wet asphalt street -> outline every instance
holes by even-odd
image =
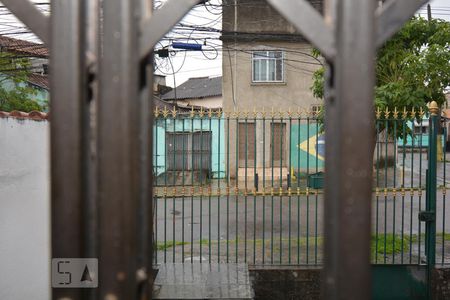
[[[172,261],[174,254],[177,261],[189,259],[209,259],[210,249],[214,258],[220,256],[225,261],[228,247],[228,256],[235,258],[236,254],[241,259],[246,257],[250,260],[259,261],[280,255],[279,261],[289,260],[289,258],[303,260],[307,259],[308,263],[320,261],[323,231],[323,194],[295,196],[230,196],[159,198],[156,205],[155,239],[159,246],[158,256],[160,260],[165,256]],[[388,235],[394,233],[399,236],[416,236],[425,232],[425,225],[418,220],[419,211],[425,208],[425,192],[420,195],[417,190],[411,193],[409,187],[425,187],[426,154],[422,158],[422,168],[420,168],[420,156],[415,154],[406,158],[404,166],[397,163],[397,168],[378,174],[378,184],[381,188],[378,198],[374,192],[372,199],[360,199],[360,201],[372,201],[372,235]],[[437,194],[437,233],[450,233],[450,199],[448,190],[445,194],[440,187]],[[450,171],[450,163],[438,165],[438,186],[443,186],[444,180],[449,184],[448,174],[443,174]],[[403,185],[406,189],[404,197],[399,191],[395,195],[389,192],[386,197],[381,189],[385,186],[390,187],[394,186],[394,177],[397,190]],[[377,185],[377,174],[375,170],[374,175],[374,185]],[[418,245],[410,245],[416,253]],[[170,247],[174,241],[178,246]]]

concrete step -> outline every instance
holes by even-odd
[[[253,290],[251,286],[247,264],[191,263],[167,263],[159,266],[157,275],[154,284],[153,295],[153,299],[162,299],[166,300],[171,299],[241,299],[245,300],[254,298]]]

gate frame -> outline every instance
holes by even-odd
[[[127,1],[113,0],[103,1],[104,19],[102,39],[98,31],[99,13],[98,0],[69,1],[53,0],[51,17],[44,17],[29,0],[2,0],[8,8],[46,43],[51,43],[52,64],[51,89],[52,97],[51,153],[52,199],[52,245],[53,257],[81,257],[98,252],[102,261],[100,268],[101,282],[98,297],[112,299],[135,297],[151,298],[151,281],[148,288],[151,260],[147,255],[152,249],[148,231],[152,223],[152,166],[150,141],[152,141],[151,60],[151,51],[155,45],[199,0],[168,0],[160,10],[150,14],[152,1],[146,0]],[[373,121],[374,49],[383,44],[427,0],[392,0],[375,11],[375,0],[326,0],[325,19],[305,0],[267,0],[278,10],[311,42],[321,51],[328,64],[326,83],[326,115],[327,121],[325,211],[325,299],[366,299],[370,297],[371,283],[369,256],[370,217],[371,175],[371,156],[368,147]],[[77,290],[60,289],[53,292],[53,298],[81,299],[82,293]],[[352,84],[365,77],[369,79],[356,86]],[[138,222],[126,222],[137,215]],[[116,228],[117,234],[111,234],[110,228]],[[128,258],[137,254],[136,262]],[[353,152],[356,146],[362,150],[358,153]],[[138,233],[138,226],[146,229]],[[94,92],[99,85],[99,96]]]

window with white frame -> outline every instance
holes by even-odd
[[[254,82],[284,82],[283,57],[283,51],[253,51],[252,56],[252,65],[253,63],[252,71],[253,69],[252,80]]]

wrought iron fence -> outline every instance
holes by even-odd
[[[155,111],[154,140],[153,144],[155,187],[155,214],[154,235],[156,247],[155,262],[245,262],[256,265],[273,264],[322,265],[323,224],[324,134],[319,114],[300,110],[227,112],[198,110],[184,113],[165,109]],[[373,142],[374,153],[372,215],[372,262],[380,264],[403,264],[420,263],[425,254],[425,227],[418,219],[418,212],[424,209],[428,142],[428,115],[423,111],[377,111]],[[450,263],[450,229],[445,219],[448,182],[446,171],[447,157],[445,147],[449,137],[443,125],[443,130],[438,143],[441,155],[437,165],[438,178],[437,241],[437,263]]]

